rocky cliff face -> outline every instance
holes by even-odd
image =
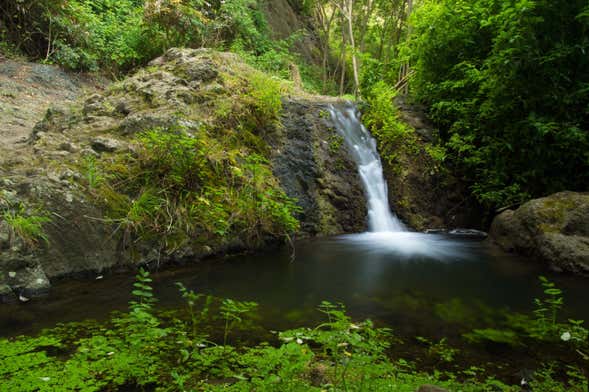
[[[307,99],[289,99],[285,101],[285,112],[282,119],[286,134],[274,145],[273,162],[274,172],[289,196],[296,198],[302,209],[300,216],[303,235],[331,235],[363,231],[366,227],[366,204],[356,166],[336,130],[327,109],[328,104],[338,104],[334,99],[314,97]]]
[[[278,121],[263,122],[260,118],[266,109],[258,104],[269,99],[265,94],[263,80],[259,92],[250,89],[251,75],[259,74],[231,54],[202,50],[171,49],[162,57],[153,61],[148,68],[98,94],[94,94],[66,109],[50,109],[43,120],[35,126],[28,145],[19,150],[19,157],[1,167],[0,206],[3,218],[0,227],[0,296],[7,298],[15,295],[30,296],[47,290],[52,279],[74,273],[101,271],[116,266],[136,266],[140,264],[195,260],[216,253],[244,249],[253,246],[243,240],[243,231],[218,236],[217,226],[207,229],[215,222],[197,222],[197,228],[172,245],[155,236],[131,236],[123,227],[124,219],[111,219],[112,201],[126,198],[132,207],[140,197],[122,193],[111,194],[114,187],[100,189],[100,183],[109,181],[117,186],[133,180],[121,175],[130,169],[124,165],[144,159],[137,137],[146,131],[167,132],[178,127],[187,140],[201,140],[216,151],[204,162],[215,169],[234,171],[231,178],[244,178],[239,167],[245,167],[248,154],[255,152],[266,156],[271,169],[264,184],[253,184],[273,194],[281,192],[294,199],[301,209],[296,214],[300,221],[299,236],[329,235],[362,230],[365,225],[365,209],[362,191],[355,167],[337,135],[325,106],[336,101],[329,98],[306,96],[286,85],[281,85],[282,109]],[[41,217],[42,233],[21,232],[17,222],[7,216],[28,218]],[[261,242],[276,241],[269,226]],[[224,142],[233,143],[232,150],[223,151]]]
[[[516,210],[507,210],[498,215],[492,223],[490,234],[492,240],[506,251],[515,252],[532,257],[548,264],[557,271],[564,271],[589,275],[589,193],[561,192],[547,197],[529,201]]]

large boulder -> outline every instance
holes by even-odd
[[[526,203],[516,210],[507,210],[498,215],[492,223],[490,234],[492,241],[505,250],[536,258],[548,263],[554,270],[571,272],[585,275],[589,274],[589,193],[561,192],[547,197],[532,200]]]

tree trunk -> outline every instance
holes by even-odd
[[[322,89],[324,95],[327,91],[327,84],[329,77],[328,63],[329,59],[330,45],[331,27],[336,14],[336,7],[332,8],[332,12],[329,16],[323,4],[317,2],[316,9],[316,17],[321,25],[322,35],[321,39],[322,61],[322,80],[323,84]]]
[[[346,71],[347,70],[346,63],[346,51],[347,41],[344,26],[345,20],[345,16],[342,12],[341,17],[341,31],[342,39],[340,57],[341,66],[340,85],[340,95],[344,95],[345,91],[345,87]]]
[[[370,21],[370,17],[372,13],[374,4],[374,0],[369,0],[366,7],[366,11],[361,22],[360,37],[359,35],[360,45],[360,51],[361,53],[365,51],[366,41],[366,35],[368,28],[368,22]]]
[[[410,17],[413,10],[413,0],[407,0],[407,12],[406,19],[407,27],[407,35],[406,39],[409,40],[411,35],[412,30],[412,26],[409,22]],[[410,64],[407,62],[401,66],[399,77],[399,83],[407,79],[410,71]],[[407,81],[401,90],[402,94],[408,94],[409,87]]]
[[[353,30],[353,0],[347,0],[346,7],[346,15],[350,46],[352,51],[352,62],[354,81],[354,95],[357,96],[360,94],[359,77],[359,69],[358,62],[356,54],[356,49]]]

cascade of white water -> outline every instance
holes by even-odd
[[[374,232],[397,232],[406,231],[405,226],[389,209],[387,184],[384,179],[381,161],[376,148],[376,142],[360,121],[356,108],[352,104],[348,104],[341,108],[329,107],[330,113],[338,131],[349,148],[358,167],[358,171],[362,181],[367,201],[369,231]]]

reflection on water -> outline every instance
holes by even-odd
[[[548,274],[533,264],[495,251],[481,242],[450,239],[444,236],[413,233],[368,233],[328,239],[301,241],[296,244],[296,259],[292,263],[290,248],[275,249],[255,254],[202,262],[190,267],[171,269],[153,274],[155,291],[163,307],[181,306],[181,299],[174,283],[178,281],[198,292],[258,302],[263,322],[267,327],[280,329],[316,322],[321,316],[314,310],[322,300],[345,303],[352,316],[359,318],[368,317],[399,330],[410,332],[448,328],[447,322],[461,313],[475,319],[483,312],[476,309],[507,308],[514,310],[530,310],[533,298],[542,294],[536,278],[540,274],[546,275],[565,291],[566,308],[571,312],[570,316],[581,319],[588,316],[589,310],[585,305],[589,298],[584,279],[568,276]],[[59,322],[105,317],[111,311],[125,309],[134,278],[127,275],[111,275],[99,281],[78,281],[57,284],[48,298],[38,299],[25,304],[0,305],[0,334],[7,335],[32,332]]]

